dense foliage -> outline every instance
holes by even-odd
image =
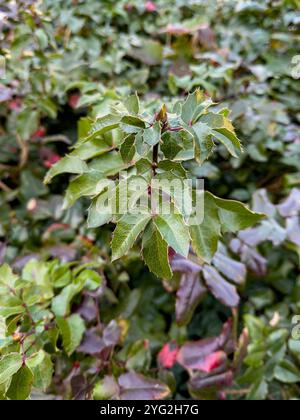
[[[300,5],[299,0],[218,0],[210,2],[199,0],[100,0],[17,0],[0,4],[0,56],[5,58],[5,75],[0,78],[0,399],[54,398],[73,399],[252,399],[287,400],[300,398],[300,274],[300,163],[300,84]],[[170,197],[172,213],[114,214],[105,207],[108,182],[114,180],[115,189],[120,192],[125,181],[144,181],[138,195],[127,196],[131,210],[141,198],[151,199],[155,192],[151,180],[177,180],[192,179],[191,198],[195,201],[195,180],[205,179],[204,221],[192,225],[175,191],[161,191]]]

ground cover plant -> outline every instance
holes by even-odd
[[[299,88],[300,3],[296,0],[225,0],[209,2],[198,0],[115,1],[109,0],[48,1],[20,0],[0,4],[0,380],[0,399],[171,399],[294,400],[300,397],[299,270],[300,245]],[[192,181],[183,198],[177,192],[187,179]],[[113,211],[108,205],[111,197],[122,197]],[[200,219],[191,212],[199,201]],[[119,195],[128,187],[128,196]],[[175,182],[176,188],[170,188],[168,182]],[[161,211],[165,203],[169,213]]]

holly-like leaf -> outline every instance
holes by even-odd
[[[54,165],[52,167],[48,172],[43,183],[48,184],[52,181],[52,179],[58,175],[65,173],[74,174],[82,174],[86,172],[88,172],[88,167],[86,163],[79,158],[75,156],[66,156],[60,160]]]
[[[109,114],[97,119],[95,123],[93,124],[88,136],[85,140],[88,141],[92,140],[110,131],[119,127],[119,125],[121,118],[120,116],[112,114]]]
[[[179,254],[185,257],[187,257],[189,253],[190,239],[189,230],[183,218],[180,214],[170,213],[172,214],[165,214],[159,215],[154,218],[154,222],[162,236],[169,246],[175,250]]]
[[[159,122],[155,122],[155,124],[151,127],[148,128],[144,130],[143,134],[143,138],[146,143],[152,146],[154,146],[160,142],[161,136],[161,128]]]
[[[68,187],[64,201],[64,209],[67,209],[74,205],[77,200],[82,197],[89,196],[95,196],[98,194],[100,194],[103,188],[99,183],[100,180],[103,179],[103,173],[96,171],[91,171],[82,175],[71,181]]]
[[[157,228],[155,224],[151,222],[146,229],[143,238],[143,256],[144,260],[150,271],[160,278],[168,279],[172,279],[172,271],[169,263],[168,250],[168,245]]]
[[[239,202],[232,200],[226,200],[218,198],[214,196],[213,197],[218,208],[219,217],[221,222],[223,232],[229,232],[236,233],[237,231],[245,229],[257,223],[265,217],[263,214],[255,213],[250,210],[243,204]]]
[[[151,218],[150,214],[144,213],[146,214],[132,214],[124,215],[118,223],[114,233],[111,248],[112,246],[112,260],[114,261],[120,258],[127,253],[131,249],[140,233],[144,231]]]
[[[129,113],[134,115],[138,115],[140,111],[140,102],[137,93],[128,98],[125,102],[125,104],[124,104]]]

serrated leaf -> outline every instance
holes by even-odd
[[[86,172],[88,172],[88,167],[86,163],[79,158],[74,156],[66,156],[59,161],[54,165],[52,167],[48,172],[43,183],[48,184],[52,181],[52,179],[58,175],[65,173],[74,174],[82,174]]]
[[[87,223],[89,228],[96,228],[104,225],[112,221],[114,214],[117,209],[115,208],[117,200],[117,193],[118,189],[114,186],[104,190],[98,197],[94,199],[89,209],[88,214],[88,219]]]
[[[56,319],[60,332],[62,336],[63,343],[63,347],[68,356],[71,356],[74,352],[79,346],[82,340],[85,329],[85,325],[83,320],[78,314],[73,314],[67,319],[60,317]]]
[[[154,122],[156,123],[152,126],[144,130],[143,135],[144,141],[148,144],[152,146],[153,146],[159,143],[161,138],[161,130],[160,123],[158,122]]]
[[[183,218],[180,214],[170,213],[172,214],[165,214],[159,215],[154,218],[154,222],[162,236],[169,246],[175,250],[175,252],[185,257],[187,257],[189,253],[190,239],[189,230]]]
[[[168,250],[168,246],[161,235],[156,226],[152,221],[146,229],[143,238],[143,256],[144,260],[150,271],[160,278],[167,279],[172,279],[172,271],[169,263]]]
[[[111,150],[112,150],[112,147],[106,143],[103,139],[93,139],[91,140],[86,142],[82,144],[81,144],[77,147],[71,152],[70,156],[74,156],[79,158],[83,160],[88,160],[98,156],[106,153]]]
[[[196,122],[199,117],[205,109],[212,105],[212,101],[206,98],[203,92],[197,89],[194,93],[190,94],[185,102],[182,107],[182,111],[181,118],[187,125],[191,126],[195,122]]]
[[[11,383],[6,395],[10,400],[25,400],[29,397],[31,390],[33,382],[33,374],[31,370],[25,365],[24,365],[13,375]]]
[[[21,368],[22,364],[22,356],[18,353],[12,353],[2,357],[0,361],[0,385],[5,383]]]
[[[121,146],[120,149],[120,153],[124,162],[131,162],[136,154],[135,137],[134,135],[131,135],[127,137],[124,142]]]
[[[71,181],[66,192],[66,196],[65,196],[63,208],[67,209],[74,205],[77,200],[82,197],[89,196],[94,196],[101,193],[103,188],[101,184],[99,187],[99,182],[103,177],[103,173],[96,171],[91,171],[82,175]]]
[[[115,129],[119,127],[120,120],[120,116],[112,114],[109,114],[97,119],[95,123],[93,125],[85,141],[89,141],[97,137]]]
[[[240,230],[247,229],[261,220],[266,216],[258,213],[255,213],[250,210],[243,204],[239,202],[232,200],[226,200],[218,198],[213,196],[216,204],[218,208],[219,216],[221,223],[223,232],[230,232],[234,233]]]
[[[204,218],[203,222],[199,225],[194,225],[190,226],[190,232],[192,240],[192,244],[193,248],[199,257],[206,262],[211,262],[212,259],[217,251],[218,247],[218,243],[221,233],[221,224],[219,218],[218,210],[214,200],[210,194],[205,193],[204,206]]]
[[[119,222],[114,232],[112,243],[112,262],[120,258],[124,255],[131,249],[139,234],[144,230],[151,219],[151,216],[148,214],[129,214],[123,216]]]
[[[209,158],[215,149],[215,145],[212,138],[212,130],[208,125],[201,122],[196,123],[198,124],[193,125],[191,129],[190,129],[194,136],[195,146],[195,157],[198,162],[202,164]]]

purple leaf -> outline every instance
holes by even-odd
[[[267,271],[267,260],[261,255],[258,252],[255,248],[252,248],[247,245],[242,243],[239,239],[235,239],[230,242],[230,247],[233,252],[239,254],[242,262],[244,262],[250,270],[258,276],[262,277],[266,275]]]
[[[96,319],[97,315],[97,311],[96,306],[94,300],[89,296],[85,296],[85,297],[82,303],[77,311],[77,313],[83,317],[86,321],[90,322]]]
[[[202,267],[192,261],[177,254],[173,257],[171,264],[171,267],[173,272],[186,273],[200,273],[202,269]]]
[[[277,206],[278,210],[282,217],[291,217],[296,216],[299,214],[300,208],[300,190],[296,188],[294,188],[291,192],[287,199],[282,202],[281,204]]]
[[[298,246],[300,246],[300,230],[299,217],[291,217],[286,220],[286,226],[288,239],[293,243]]]
[[[6,87],[2,85],[0,85],[0,103],[3,102],[5,102],[11,99],[13,94],[11,89]]]
[[[232,259],[220,252],[217,252],[213,260],[213,265],[223,274],[229,279],[235,283],[239,285],[244,284],[246,279],[247,270],[245,264],[239,262]]]
[[[225,305],[229,307],[237,307],[239,303],[240,299],[238,294],[236,288],[228,282],[220,275],[216,269],[210,266],[206,265],[203,270],[204,278],[207,286],[211,292],[215,297],[217,299]]]
[[[6,248],[7,248],[5,243],[0,242],[0,264],[3,264],[4,263],[4,259],[6,254]]]
[[[92,355],[96,355],[100,354],[103,350],[109,349],[113,347],[118,343],[120,336],[120,330],[118,324],[113,319],[104,330],[102,336],[99,333],[98,329],[94,328],[86,331],[83,341],[78,350],[79,352]]]
[[[256,212],[265,214],[271,218],[275,217],[277,212],[275,204],[274,206],[269,199],[267,191],[265,189],[261,189],[256,191],[253,195],[253,201],[252,208],[254,212]]]
[[[177,292],[176,301],[176,320],[179,325],[185,325],[189,323],[194,312],[202,297],[207,291],[207,290],[202,283],[199,277],[199,273],[189,273],[187,274],[183,274],[181,279],[179,288]]]
[[[154,379],[148,378],[142,375],[138,374],[134,372],[130,372],[120,376],[118,381],[120,388],[120,394],[119,396],[120,400],[160,400],[166,398],[170,393],[168,386]]]
[[[216,391],[221,388],[231,386],[233,382],[233,371],[229,371],[215,376],[204,377],[201,375],[197,375],[192,378],[189,383],[189,384],[191,391],[196,391],[206,389],[210,389],[212,388],[216,390]]]

